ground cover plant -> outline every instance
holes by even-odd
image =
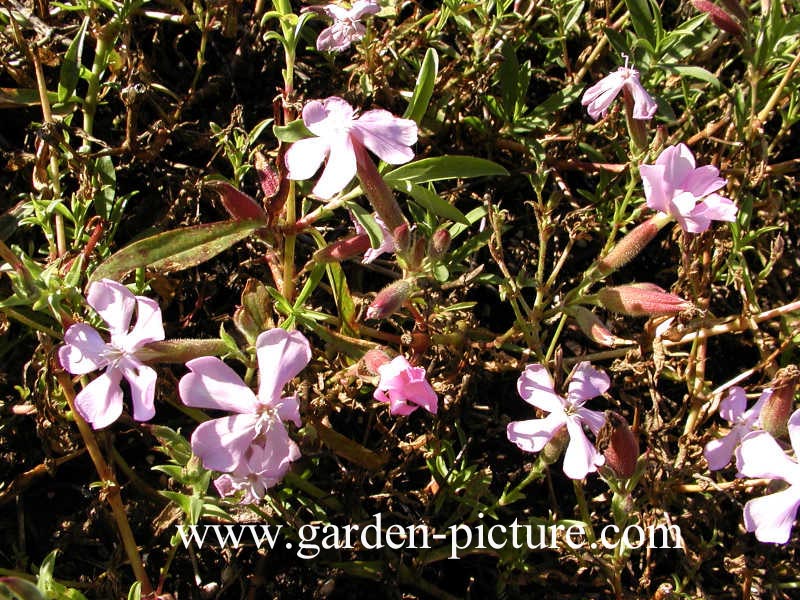
[[[0,5],[0,146],[3,156],[0,231],[0,598],[160,598],[792,598],[800,584],[796,515],[800,502],[800,413],[794,409],[798,380],[798,171],[800,167],[800,12],[794,1],[697,0],[414,2],[375,0],[335,3],[150,0],[4,0]]]

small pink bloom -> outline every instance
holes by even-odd
[[[691,150],[683,143],[667,148],[660,154],[654,165],[639,165],[648,207],[675,217],[685,232],[699,233],[707,230],[712,220],[735,221],[737,208],[731,200],[714,193],[726,185],[726,180],[720,177],[718,169],[711,165],[695,168],[695,160]]]
[[[724,468],[729,462],[735,450],[739,445],[743,437],[752,431],[760,428],[759,417],[762,407],[771,394],[771,390],[765,390],[753,406],[746,410],[747,401],[744,388],[736,386],[731,388],[720,404],[719,412],[720,416],[731,424],[731,431],[722,438],[713,440],[707,443],[704,449],[704,455],[712,471]]]
[[[380,12],[380,5],[374,0],[357,0],[349,10],[335,4],[319,7],[308,7],[304,10],[312,10],[324,13],[333,20],[332,25],[321,32],[317,39],[316,47],[320,51],[340,52],[347,49],[353,43],[363,38],[366,32],[365,26],[359,21],[363,16]]]
[[[788,483],[789,487],[776,493],[748,501],[744,508],[744,522],[747,531],[754,532],[759,541],[780,544],[788,542],[800,502],[800,464],[796,461],[800,453],[800,410],[793,413],[788,423],[789,435],[795,458],[789,458],[771,435],[764,431],[751,432],[745,436],[736,452],[738,476],[782,480]]]
[[[123,404],[122,377],[128,382],[131,390],[134,420],[146,421],[155,415],[154,403],[156,376],[155,370],[145,365],[137,356],[138,351],[148,343],[165,339],[160,308],[154,300],[134,294],[123,285],[107,278],[90,284],[86,301],[105,321],[111,334],[110,342],[106,342],[94,328],[85,323],[73,324],[64,335],[65,345],[59,349],[59,362],[70,374],[81,375],[105,368],[104,373],[92,381],[78,393],[75,399],[76,410],[95,429],[103,428],[117,420],[122,411]],[[131,328],[134,309],[137,313],[137,323]]]
[[[604,458],[587,438],[583,430],[585,424],[596,436],[605,422],[604,413],[583,408],[586,401],[604,393],[611,384],[606,374],[593,368],[589,362],[583,361],[576,366],[570,381],[566,398],[559,397],[554,390],[554,384],[545,367],[540,364],[528,365],[518,380],[518,391],[523,400],[549,414],[546,418],[510,422],[507,427],[507,438],[525,452],[540,452],[559,431],[566,427],[570,440],[564,458],[563,470],[567,476],[573,479],[581,479],[604,464]]]
[[[438,400],[436,394],[426,379],[425,369],[421,367],[414,367],[402,356],[397,356],[390,362],[381,365],[377,368],[380,379],[373,396],[377,401],[390,403],[390,413],[394,415],[408,415],[421,407],[433,414],[437,414]]]
[[[225,484],[237,489],[249,482],[259,481],[264,489],[282,478],[290,462],[299,457],[299,451],[288,435],[282,422],[288,420],[300,427],[301,423],[296,395],[282,397],[282,388],[305,367],[311,358],[310,345],[299,331],[289,332],[279,328],[264,332],[258,336],[256,343],[259,371],[259,390],[257,396],[231,368],[216,357],[204,357],[188,361],[187,366],[192,372],[182,377],[179,383],[179,394],[184,404],[191,407],[229,411],[237,414],[204,422],[195,429],[191,441],[193,453],[199,457],[207,469],[231,473]]]
[[[380,256],[385,253],[393,253],[395,250],[395,241],[392,234],[386,226],[381,218],[377,214],[373,213],[373,217],[381,230],[382,236],[382,243],[376,248],[370,247],[364,254],[362,263],[367,264],[371,263]],[[366,235],[367,233],[365,229],[361,223],[351,216],[357,235]]]
[[[586,106],[590,116],[596,120],[606,115],[611,104],[623,88],[627,88],[633,97],[634,102],[633,115],[634,119],[646,120],[652,118],[658,108],[655,101],[642,86],[639,80],[639,72],[626,66],[619,68],[585,91],[581,103]]]
[[[327,163],[313,191],[315,195],[327,199],[344,189],[356,174],[356,147],[365,147],[373,152],[382,160],[391,164],[401,164],[409,161],[415,156],[410,147],[417,142],[417,126],[414,121],[395,117],[386,110],[379,109],[367,111],[356,119],[356,111],[343,98],[331,97],[325,100],[315,100],[306,104],[303,110],[303,120],[307,128],[317,136],[296,141],[288,150],[285,158],[289,179],[302,180],[311,178],[327,158]]]

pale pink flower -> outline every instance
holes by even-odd
[[[163,340],[165,336],[160,309],[156,301],[135,294],[119,283],[106,278],[90,284],[86,301],[107,324],[110,334],[110,342],[106,342],[94,328],[85,323],[78,323],[67,328],[64,338],[65,345],[59,349],[59,360],[63,368],[73,375],[83,375],[101,369],[106,370],[81,390],[75,398],[76,411],[95,429],[103,428],[117,420],[123,409],[123,392],[120,381],[124,378],[130,385],[134,420],[147,421],[155,415],[154,401],[157,372],[142,362],[137,355],[139,350],[151,342]],[[137,314],[136,324],[131,328],[134,309]]]
[[[743,437],[752,431],[760,428],[759,418],[762,407],[771,394],[771,390],[765,390],[756,402],[750,409],[746,409],[747,403],[745,390],[737,386],[733,386],[720,404],[719,412],[720,416],[731,424],[730,432],[721,438],[713,440],[707,443],[703,453],[711,471],[722,469],[727,466],[736,449],[739,445]]]
[[[301,423],[296,395],[281,397],[282,389],[310,362],[311,352],[307,339],[298,331],[291,332],[278,328],[264,332],[257,337],[256,346],[259,370],[259,390],[257,396],[230,367],[216,357],[204,357],[188,361],[187,366],[192,372],[182,377],[179,383],[179,394],[184,404],[195,408],[226,410],[237,414],[204,422],[195,429],[191,441],[193,453],[199,457],[207,469],[232,473],[232,479],[242,478],[249,473],[256,473],[263,482],[280,480],[290,462],[299,456],[297,448],[288,436],[282,421],[290,421],[299,427]],[[254,461],[262,461],[260,466],[254,465]]]
[[[569,442],[564,458],[563,471],[570,479],[581,479],[604,464],[604,458],[584,434],[583,425],[587,426],[596,436],[605,422],[604,413],[583,408],[586,401],[604,393],[610,385],[610,379],[604,372],[594,369],[589,362],[584,361],[577,365],[570,380],[566,398],[560,397],[554,390],[553,381],[543,364],[532,364],[527,366],[518,380],[518,392],[524,401],[549,414],[546,418],[510,422],[507,427],[507,438],[525,452],[540,452],[554,436],[565,427],[569,435]]]
[[[735,221],[737,208],[731,200],[714,193],[726,185],[726,180],[720,177],[718,169],[711,165],[695,168],[695,159],[690,149],[684,143],[665,148],[653,165],[639,165],[648,207],[670,215],[678,221],[685,232],[699,233],[707,230],[712,220]]]
[[[382,235],[381,245],[376,248],[371,247],[365,251],[362,263],[367,264],[371,263],[385,253],[393,253],[395,250],[395,243],[393,235],[386,226],[381,218],[375,213],[371,214],[379,227]],[[367,235],[366,230],[360,222],[351,216],[357,235]]]
[[[374,0],[356,0],[350,9],[346,9],[336,4],[318,7],[307,7],[307,9],[322,12],[334,21],[332,25],[321,32],[317,39],[316,47],[320,51],[340,52],[347,49],[351,44],[363,38],[366,32],[365,26],[359,21],[363,16],[378,13],[381,6]]]
[[[781,491],[748,501],[744,508],[744,521],[747,532],[754,532],[759,541],[780,544],[788,542],[800,502],[800,464],[796,461],[800,453],[800,410],[793,413],[788,422],[789,435],[795,458],[790,458],[770,434],[764,431],[755,431],[746,435],[736,452],[738,476],[782,480],[788,483],[789,487]]]
[[[640,83],[638,70],[627,67],[627,59],[626,66],[621,67],[596,83],[585,91],[581,103],[586,107],[590,116],[596,120],[606,115],[611,104],[623,89],[627,88],[633,98],[634,104],[632,115],[634,119],[645,120],[652,118],[657,109],[657,104]]]
[[[394,415],[409,415],[420,407],[435,415],[438,409],[438,397],[426,379],[425,369],[421,367],[414,367],[402,356],[397,356],[391,361],[381,365],[377,368],[380,380],[374,392],[374,398],[379,401],[389,403],[390,407],[390,413]]]
[[[302,116],[306,127],[317,136],[296,141],[287,151],[285,159],[289,178],[295,180],[310,179],[327,157],[327,163],[313,191],[315,195],[327,199],[344,189],[357,173],[356,147],[369,149],[385,162],[392,164],[401,164],[409,161],[415,156],[410,147],[417,142],[417,125],[413,120],[398,118],[385,110],[379,109],[367,111],[356,119],[356,111],[343,98],[331,97],[325,100],[314,100],[304,106]]]

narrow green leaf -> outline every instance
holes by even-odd
[[[625,0],[632,22],[635,31],[638,37],[648,41],[652,47],[656,45],[656,37],[653,27],[654,19],[647,0]]]
[[[440,197],[437,193],[422,186],[413,184],[408,181],[397,181],[389,184],[395,189],[406,193],[412,197],[415,201],[426,209],[440,217],[463,224],[468,225],[469,223],[463,213]]]
[[[246,221],[226,221],[183,228],[165,232],[138,241],[122,249],[103,262],[92,274],[90,282],[106,278],[118,280],[125,273],[136,268],[147,267],[163,272],[171,272],[193,267],[206,261],[245,238],[258,228],[263,227],[263,222],[250,220]]]
[[[352,213],[354,217],[362,226],[365,230],[370,240],[370,244],[372,248],[379,248],[383,240],[383,234],[380,227],[371,213],[359,205],[353,202],[349,202],[345,204]]]
[[[721,88],[721,84],[717,77],[707,70],[701,67],[696,66],[678,65],[665,65],[661,64],[656,66],[668,72],[678,74],[685,77],[689,77],[709,83],[719,90]]]
[[[403,165],[385,174],[384,178],[390,186],[402,181],[406,181],[413,184],[420,184],[434,181],[458,178],[467,178],[497,175],[508,175],[507,170],[498,164],[488,160],[469,156],[444,155],[438,157],[426,158]]]
[[[273,126],[273,133],[277,139],[283,142],[289,143],[315,136],[312,132],[307,129],[302,119],[298,119],[283,126]]]
[[[78,84],[80,73],[80,64],[85,36],[89,22],[89,18],[87,15],[84,19],[75,37],[71,43],[64,57],[64,61],[61,65],[57,97],[59,102],[65,102],[74,92]]]
[[[419,124],[421,121],[427,109],[432,95],[437,74],[438,74],[438,55],[433,48],[429,48],[423,60],[416,82],[415,88],[412,97],[406,110],[403,116],[414,121]]]

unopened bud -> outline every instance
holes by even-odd
[[[613,335],[601,319],[590,310],[582,306],[574,306],[569,308],[569,313],[575,318],[578,325],[582,332],[593,341],[603,346],[610,347],[614,347],[618,342],[625,341]]]
[[[420,267],[425,257],[427,250],[427,241],[422,237],[418,237],[415,241],[411,249],[410,255],[408,258],[408,269],[412,271],[417,271]]]
[[[391,361],[391,359],[381,348],[373,348],[365,353],[360,360],[360,363],[368,373],[375,376],[379,375],[379,367]]]
[[[566,427],[561,427],[556,433],[547,443],[542,450],[541,456],[546,465],[553,464],[558,460],[567,444],[569,437]]]
[[[742,27],[733,17],[724,10],[707,0],[691,0],[694,7],[699,10],[708,14],[711,21],[721,29],[727,32],[738,36],[742,34]]]
[[[408,223],[404,223],[393,230],[393,236],[396,253],[405,253],[410,249],[413,237]]]
[[[358,256],[363,254],[371,248],[369,237],[367,234],[358,234],[333,243],[321,249],[314,254],[314,260],[318,262],[340,262],[353,257]]]
[[[629,478],[634,474],[639,456],[639,446],[637,436],[633,433],[624,417],[613,411],[607,410],[605,414],[605,422],[597,436],[597,448],[605,458],[605,465],[612,469],[619,478]]]
[[[217,192],[226,211],[236,220],[258,220],[266,223],[268,219],[266,212],[254,199],[233,187],[232,185],[226,182],[217,180],[211,180],[206,183],[206,185]]]
[[[739,0],[721,0],[723,5],[727,8],[727,10],[738,18],[740,22],[747,22],[750,17],[747,11],[742,5]]]
[[[381,176],[366,149],[360,144],[354,144],[354,150],[356,157],[357,174],[363,191],[375,211],[390,231],[394,230],[407,222],[391,190]]]
[[[388,317],[395,313],[405,302],[411,294],[413,290],[412,284],[409,281],[401,279],[387,286],[380,291],[367,309],[366,316],[369,319],[383,319]]]
[[[428,257],[433,260],[439,260],[448,251],[452,240],[449,232],[445,229],[439,229],[434,233],[429,242],[428,247]]]
[[[794,407],[795,390],[800,379],[800,369],[793,364],[785,368],[779,370],[770,385],[771,394],[762,407],[760,414],[760,420],[762,428],[775,437],[785,435],[788,431],[787,424]]]
[[[597,266],[601,274],[607,275],[625,265],[635,258],[653,239],[669,220],[664,218],[662,212],[653,216],[636,227],[626,235],[612,248],[608,254],[598,261]]]
[[[676,315],[692,306],[691,303],[673,294],[667,292],[655,284],[649,283],[638,283],[612,287],[607,287],[600,290],[597,295],[600,305],[610,311],[636,317],[645,316]]]

